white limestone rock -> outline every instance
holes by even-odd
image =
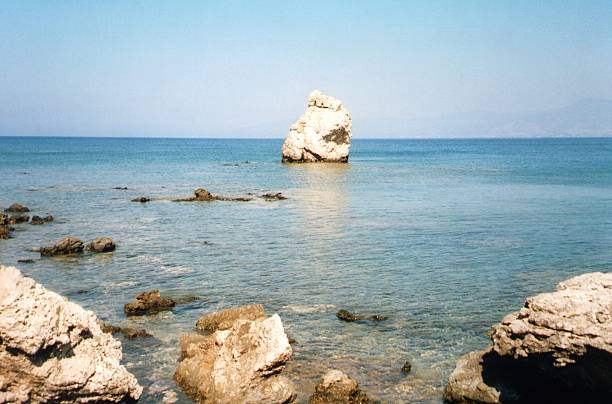
[[[351,128],[352,124],[351,115],[339,99],[323,94],[320,90],[315,90],[309,96],[307,109],[297,122],[291,126],[282,148],[282,162],[348,162],[351,136]]]
[[[137,400],[143,391],[135,377],[120,364],[122,356],[121,343],[108,334],[103,333],[99,326],[95,315],[55,293],[47,290],[33,280],[23,276],[17,268],[0,266],[0,403],[12,402],[94,402],[98,401],[117,402],[127,399]]]

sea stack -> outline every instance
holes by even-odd
[[[291,126],[282,148],[282,161],[286,163],[299,162],[348,162],[350,145],[352,120],[350,114],[341,101],[333,97],[327,95],[316,89],[308,96],[308,106],[304,114]]]

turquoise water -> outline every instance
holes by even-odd
[[[551,290],[558,281],[586,272],[612,269],[612,139],[484,140],[354,140],[349,165],[280,165],[280,140],[21,138],[0,138],[0,207],[18,201],[30,207],[34,214],[53,214],[57,221],[43,226],[19,225],[11,240],[0,240],[0,263],[17,266],[41,283],[92,310],[110,323],[145,327],[156,339],[123,341],[125,363],[145,387],[144,402],[161,402],[169,390],[177,391],[179,402],[189,402],[171,380],[178,356],[178,335],[191,330],[200,314],[236,305],[262,302],[269,313],[279,313],[289,335],[297,341],[286,373],[297,383],[303,401],[327,368],[340,368],[359,381],[371,396],[385,402],[440,402],[445,381],[459,355],[486,345],[488,328],[507,313],[518,309],[526,296]],[[68,234],[87,240],[103,235],[113,237],[118,244],[116,253],[59,259],[39,259],[29,248],[49,244]],[[173,312],[126,320],[121,307],[139,292],[154,288],[171,297],[200,296],[201,300],[178,306]],[[284,201],[221,202],[180,204],[162,200],[140,205],[129,200],[139,196],[187,196],[199,185],[223,196],[282,192],[290,198]],[[389,319],[379,323],[342,323],[334,315],[341,308],[363,313],[387,315]],[[413,362],[412,374],[404,376],[398,371],[406,360]],[[22,258],[37,258],[34,264],[16,264]]]

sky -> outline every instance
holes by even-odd
[[[0,6],[0,135],[135,136],[192,137],[281,137],[305,109],[308,92],[317,88],[342,100],[353,116],[355,137],[377,137],[386,133],[380,126],[470,112],[520,113],[560,108],[584,99],[612,99],[612,2],[608,1],[282,1],[51,1],[3,0]]]

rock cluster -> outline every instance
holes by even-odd
[[[339,370],[330,370],[324,375],[322,379],[315,388],[315,393],[310,397],[309,404],[363,404],[371,402],[367,395],[359,388],[358,383]]]
[[[522,309],[507,316],[492,329],[492,346],[484,350],[468,354],[459,359],[456,369],[451,375],[444,395],[448,401],[489,403],[521,401],[546,402],[604,402],[612,396],[612,313],[612,273],[590,273],[573,278],[558,285],[555,292],[541,294],[527,299]]]
[[[291,126],[282,148],[282,162],[348,162],[350,145],[352,120],[350,114],[343,105],[341,101],[316,90],[309,95],[307,108],[304,114]]]
[[[136,315],[151,314],[163,311],[171,310],[176,304],[175,300],[162,296],[158,290],[150,290],[152,291],[143,292],[137,295],[134,301],[131,302],[124,305],[124,312],[128,315]]]
[[[13,203],[13,204],[8,207],[10,208],[5,209],[5,212],[14,213],[23,213],[28,212],[31,210],[28,208],[18,203]]]
[[[284,330],[279,316],[275,314],[271,317],[252,320],[237,319],[229,329],[219,330],[207,336],[196,334],[186,335],[181,338],[182,359],[176,370],[175,379],[185,392],[199,402],[230,403],[290,403],[296,398],[292,383],[286,378],[279,374],[285,363],[292,356],[292,350]]]
[[[194,190],[194,196],[181,198],[173,199],[174,202],[199,202],[222,201],[240,201],[244,202],[253,200],[249,197],[233,197],[217,195],[214,195],[205,189],[200,187]]]
[[[121,344],[100,329],[95,315],[55,293],[47,290],[29,278],[23,277],[17,268],[0,267],[0,402],[116,402],[139,399],[143,389],[134,377],[119,363],[122,357]]]

